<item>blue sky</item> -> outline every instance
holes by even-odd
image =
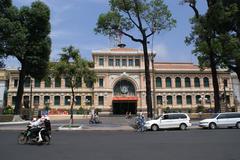
[[[51,23],[52,31],[51,29],[52,47],[51,60],[56,60],[60,57],[57,55],[61,52],[61,48],[72,45],[79,49],[82,56],[83,57],[91,60],[91,50],[105,49],[113,46],[109,38],[98,34],[96,35],[93,30],[96,24],[99,14],[109,11],[108,0],[41,0],[48,5],[51,10]],[[185,37],[191,32],[191,26],[189,23],[189,18],[193,16],[193,11],[186,5],[179,5],[180,0],[165,0],[165,4],[167,4],[173,16],[177,21],[176,29],[175,27],[170,31],[163,31],[158,35],[154,35],[154,50],[157,52],[156,61],[167,62],[192,62],[196,64],[197,62],[196,58],[191,53],[193,46],[186,46],[184,42]],[[127,38],[123,38],[123,42],[129,47],[134,48],[141,49],[141,44],[133,42]],[[13,4],[19,7],[25,5],[29,5],[35,0],[13,0]],[[17,67],[19,64],[14,58],[9,58],[6,62],[9,68]],[[197,5],[203,13],[204,11],[204,2],[202,1]]]

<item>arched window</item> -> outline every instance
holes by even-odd
[[[69,96],[65,96],[64,103],[64,105],[70,105],[71,101],[71,97]]]
[[[157,104],[161,104],[162,106],[162,96],[157,96]]]
[[[54,104],[55,106],[59,106],[60,104],[60,96],[55,96],[54,99]]]
[[[41,80],[36,78],[34,82],[35,86],[34,84],[35,88],[39,88],[40,86]]]
[[[196,87],[200,87],[200,80],[197,76],[195,79],[194,77],[194,86]]]
[[[26,87],[30,87],[31,80],[30,77],[26,77],[24,83],[25,88]]]
[[[210,104],[211,102],[210,95],[205,95],[205,102],[206,104]]]
[[[81,77],[77,77],[76,80],[76,86],[77,88],[81,88],[82,86],[82,78]]]
[[[125,97],[125,95],[130,96],[135,96],[136,94],[135,88],[133,84],[130,81],[126,80],[120,80],[122,81],[118,81],[116,85],[115,84],[113,91],[114,89],[114,96],[120,96],[124,95]]]
[[[52,78],[48,77],[45,79],[45,88],[50,88],[51,86],[51,79]]]
[[[75,99],[75,105],[80,106],[81,106],[81,96],[76,96]]]
[[[61,87],[61,79],[62,78],[58,77],[56,78],[55,79],[55,87],[57,88]]]
[[[65,86],[66,88],[70,88],[71,86],[71,79],[69,78],[65,78]]]
[[[161,88],[162,86],[162,81],[160,77],[157,77],[156,80],[156,86],[157,88]]]
[[[180,77],[176,77],[175,82],[176,88],[181,88],[181,78]]]
[[[192,96],[191,95],[187,95],[186,97],[186,101],[187,105],[191,105],[192,103]]]
[[[209,80],[206,76],[203,80],[204,80],[204,87],[207,87],[205,88],[209,87]]]
[[[185,87],[191,87],[191,82],[189,77],[186,77],[185,80]]]
[[[228,87],[228,81],[229,80],[225,79],[223,81],[225,87]]]
[[[178,105],[182,105],[182,96],[178,95],[177,98],[177,103]]]
[[[172,86],[171,82],[171,78],[169,77],[167,77],[166,80],[166,88],[171,88]]]
[[[169,105],[173,104],[172,100],[172,96],[167,96],[167,104]]]
[[[33,102],[34,106],[38,106],[40,102],[40,97],[38,96],[34,96],[34,98]]]
[[[50,103],[50,96],[44,96],[44,104],[46,104]]]
[[[200,95],[196,95],[196,104],[201,104],[202,100]]]

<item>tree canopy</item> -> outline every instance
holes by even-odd
[[[109,0],[110,12],[100,14],[96,25],[95,32],[108,36],[119,37],[122,35],[129,37],[132,41],[140,43],[142,45],[144,54],[144,59],[146,83],[146,99],[147,105],[148,117],[152,117],[152,107],[151,88],[151,84],[149,68],[148,38],[152,36],[156,33],[160,33],[163,30],[170,30],[175,26],[176,20],[172,18],[172,14],[168,9],[167,5],[164,4],[163,0],[148,0],[150,1],[142,0]],[[140,34],[133,34],[132,31],[136,30]]]
[[[40,79],[46,75],[49,58],[51,50],[51,40],[49,36],[50,32],[50,11],[47,5],[42,2],[38,1],[32,3],[30,7],[25,6],[18,8],[13,5],[11,0],[0,0],[0,56],[5,57],[11,56],[17,58],[21,65],[21,66],[17,96],[17,100],[15,108],[15,113],[19,115],[19,110],[21,106],[21,99],[22,101],[24,78],[27,76],[29,76]]]
[[[87,83],[91,82],[93,84],[96,80],[96,75],[93,69],[91,69],[91,62],[88,61],[80,57],[79,50],[72,46],[68,46],[70,47],[63,48],[61,53],[59,62],[52,62],[50,63],[49,72],[52,76],[57,77],[63,77],[67,80],[68,84],[68,85],[71,89],[72,94],[71,111],[71,123],[73,123],[73,107],[75,100],[75,93],[74,89],[78,87],[82,84],[82,79],[86,85]]]

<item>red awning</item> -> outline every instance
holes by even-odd
[[[138,99],[139,98],[134,96],[130,96],[128,97],[113,97],[113,101],[137,101]]]

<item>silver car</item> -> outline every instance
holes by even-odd
[[[218,128],[224,128],[233,127],[240,128],[240,113],[238,112],[228,112],[224,113],[220,113],[214,114],[211,118],[207,119],[205,119],[199,122],[199,126],[203,128],[215,129]]]

